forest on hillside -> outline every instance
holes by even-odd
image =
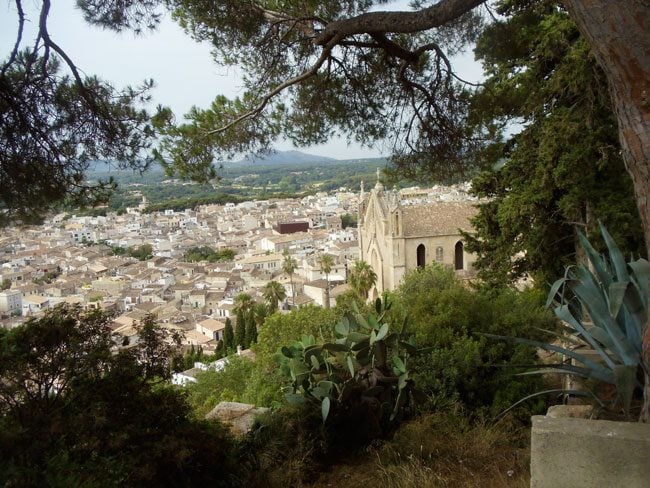
[[[387,159],[379,158],[319,163],[278,163],[224,164],[219,171],[219,179],[209,183],[199,183],[171,178],[159,169],[155,168],[142,174],[131,171],[94,171],[87,174],[89,180],[113,178],[118,187],[107,202],[108,209],[116,211],[124,210],[130,206],[137,206],[145,195],[149,204],[149,211],[162,210],[169,208],[180,210],[203,204],[232,202],[236,203],[248,200],[261,200],[276,197],[285,198],[300,197],[322,191],[330,192],[343,188],[357,193],[363,180],[367,185],[374,185],[377,169],[384,169],[388,163]],[[106,210],[94,209],[86,209],[87,213],[97,213]],[[409,183],[402,180],[401,185]]]

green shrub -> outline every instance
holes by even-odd
[[[292,310],[289,314],[274,313],[266,319],[258,334],[258,342],[253,348],[258,360],[269,365],[274,364],[273,356],[279,348],[298,340],[304,335],[312,335],[321,341],[330,341],[334,335],[332,329],[338,318],[337,313],[333,310],[311,305]]]
[[[418,388],[428,396],[429,401],[424,405],[424,409],[436,409],[451,402],[460,402],[470,415],[496,415],[524,396],[540,387],[541,378],[519,377],[514,374],[522,370],[512,366],[526,367],[536,363],[536,355],[532,349],[523,345],[496,343],[480,335],[484,333],[520,335],[522,330],[551,329],[556,327],[553,316],[544,310],[542,294],[532,290],[521,292],[510,289],[497,290],[491,289],[473,290],[464,286],[451,271],[440,266],[430,266],[407,274],[403,284],[397,291],[395,313],[409,318],[419,346],[432,348],[431,353],[419,357],[412,362],[411,369]],[[529,407],[534,410],[542,407],[541,401]],[[523,420],[531,413],[520,411]],[[530,332],[536,336],[540,332]]]

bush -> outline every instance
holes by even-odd
[[[228,432],[218,425],[193,420],[184,394],[164,381],[168,375],[171,361],[165,335],[148,319],[139,327],[141,344],[114,354],[108,315],[98,311],[83,311],[77,307],[61,306],[10,331],[0,330],[0,486],[235,486],[240,476],[236,447]]]
[[[289,314],[274,313],[266,319],[258,334],[258,343],[253,348],[259,361],[269,366],[274,365],[273,356],[280,347],[297,341],[304,335],[311,335],[324,342],[333,339],[333,326],[338,318],[337,313],[333,310],[311,305],[292,310]]]
[[[425,409],[436,409],[451,402],[460,402],[470,415],[496,415],[523,397],[539,388],[541,378],[514,376],[521,371],[514,366],[530,366],[536,362],[536,352],[526,346],[489,340],[480,334],[520,335],[523,330],[533,331],[537,328],[550,329],[555,328],[555,321],[550,313],[543,309],[543,296],[535,291],[518,292],[510,289],[496,290],[472,290],[462,285],[452,271],[438,266],[431,266],[407,274],[403,284],[396,292],[396,313],[409,317],[419,346],[434,348],[430,354],[418,357],[410,364],[418,388],[429,396]],[[529,407],[534,411],[544,405],[541,400]],[[531,412],[521,410],[521,419],[527,418]],[[534,337],[540,333],[530,332]]]

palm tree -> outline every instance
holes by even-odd
[[[234,306],[233,311],[236,313],[240,311],[245,315],[247,315],[254,305],[255,303],[251,295],[245,293],[241,293],[235,297],[234,302]]]
[[[281,284],[276,281],[270,281],[263,287],[263,298],[267,301],[269,310],[275,311],[278,307],[278,303],[286,298],[286,292],[284,288]]]
[[[266,317],[270,315],[273,310],[269,310],[269,308],[266,304],[262,303],[256,303],[253,309],[252,314],[254,317],[255,322],[258,328],[258,329],[264,324]]]
[[[290,279],[292,296],[292,306],[295,306],[295,288],[293,280],[293,276],[296,268],[296,263],[294,259],[290,255],[286,248],[283,252],[284,260],[282,266],[283,272],[289,275]]]
[[[326,281],[325,296],[325,307],[329,309],[330,307],[330,301],[329,278],[329,274],[332,270],[334,263],[333,257],[331,255],[323,254],[318,258],[318,264],[320,265],[320,269],[323,274],[325,274]]]
[[[369,291],[376,283],[377,279],[377,275],[369,264],[364,261],[356,261],[354,266],[350,273],[349,282],[352,287],[363,300],[367,300]]]

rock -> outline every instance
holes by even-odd
[[[242,435],[250,431],[254,421],[254,417],[269,410],[268,408],[258,407],[254,405],[232,402],[221,402],[210,412],[206,415],[206,419],[217,419],[229,426],[232,433],[236,435]]]
[[[574,418],[591,419],[594,413],[594,408],[590,405],[556,405],[548,408],[547,415],[545,416],[552,418]]]

